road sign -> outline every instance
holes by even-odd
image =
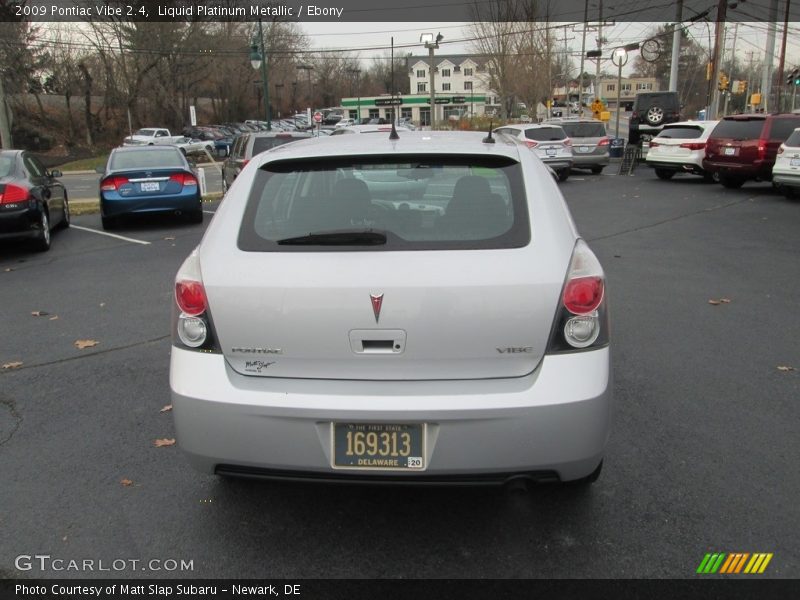
[[[197,125],[196,112],[196,108],[194,105],[190,105],[189,110],[190,108],[190,122],[191,126],[195,126]]]
[[[380,98],[375,100],[375,106],[387,106],[400,105],[404,102],[402,98]]]
[[[434,99],[436,105],[437,104],[448,104],[452,101],[451,100],[450,98],[444,98],[438,97]]]
[[[323,119],[323,116],[321,112],[315,112],[313,116],[313,118],[316,123],[320,123]]]
[[[464,96],[456,96],[452,97],[452,102],[455,104],[462,104],[466,102],[466,97]]]

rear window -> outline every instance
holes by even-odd
[[[776,118],[772,119],[770,130],[770,139],[775,140],[784,141],[791,135],[795,128],[800,127],[800,117],[796,118]]]
[[[565,131],[560,127],[542,127],[540,128],[531,128],[525,130],[525,137],[528,139],[538,141],[549,141],[562,140],[567,137]]]
[[[185,166],[182,153],[175,148],[149,148],[146,150],[139,150],[123,152],[116,152],[112,155],[109,166],[110,170],[131,169],[185,168]]]
[[[564,123],[561,126],[568,136],[574,138],[597,138],[606,136],[606,131],[605,126],[601,123]]]
[[[788,138],[785,143],[786,146],[796,147],[800,147],[800,130],[795,130]]]
[[[508,158],[487,156],[413,156],[394,155],[383,157],[357,157],[308,160],[275,161],[264,166],[256,173],[238,239],[239,248],[246,251],[326,251],[437,250],[522,247],[530,243],[530,227],[520,165]],[[310,241],[297,243],[297,238],[330,232],[379,233],[387,238],[385,243],[370,245],[346,242],[333,245]]]
[[[696,139],[701,137],[703,132],[703,128],[698,126],[683,126],[675,127],[665,126],[663,130],[655,137],[662,138],[687,139]]]
[[[646,106],[651,106],[655,104],[668,107],[676,107],[678,103],[677,96],[673,93],[665,93],[661,94],[655,93],[641,93],[636,96],[635,101],[640,108]]]
[[[751,119],[724,119],[719,122],[713,131],[711,137],[715,138],[756,139],[760,138],[764,123],[764,118],[755,118]]]
[[[294,141],[300,138],[290,135],[285,136],[254,137],[252,154],[255,155],[286,143]]]

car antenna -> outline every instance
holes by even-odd
[[[493,144],[497,142],[495,140],[492,136],[492,122],[490,119],[489,125],[489,129],[487,137],[486,137],[481,141],[484,143],[489,143]]]
[[[395,124],[396,120],[396,110],[394,102],[395,81],[394,76],[394,71],[393,42],[393,37],[391,37],[391,96],[390,96],[392,120],[392,127],[389,139],[394,141],[399,139]]]

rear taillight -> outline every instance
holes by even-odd
[[[650,141],[649,143],[649,147],[651,148],[655,147],[659,147],[660,145],[659,143],[654,141]]]
[[[122,185],[129,183],[129,179],[127,177],[119,176],[110,176],[101,181],[100,186],[101,191],[118,191]]]
[[[602,138],[598,143],[598,146],[607,146],[610,144],[610,140],[608,137],[604,137],[606,138]]]
[[[758,143],[757,151],[759,160],[763,160],[766,157],[767,141],[768,140],[760,139],[759,138]]]
[[[250,159],[243,159],[241,168],[244,169],[246,166],[250,161]]]
[[[679,147],[691,150],[702,150],[706,148],[706,143],[702,142],[697,142],[693,143],[681,143]],[[652,147],[652,142],[651,145]]]
[[[579,239],[575,246],[562,292],[548,348],[548,353],[571,352],[582,349],[600,347],[608,344],[608,321],[605,297],[605,277],[600,263],[584,241]]]
[[[29,198],[29,189],[12,184],[7,184],[4,191],[0,195],[0,204],[8,204],[27,201]]]
[[[631,115],[630,119],[633,120],[637,119],[639,116],[638,111],[633,111]]]
[[[170,180],[177,182],[184,186],[197,186],[197,179],[192,174],[186,173],[177,173],[170,176]]]
[[[525,140],[525,143],[528,148],[535,148],[537,145],[538,147],[538,142],[530,140]]]
[[[174,297],[175,301],[173,313],[173,344],[209,352],[220,352],[216,343],[206,294],[200,271],[198,255],[196,249],[184,262],[176,276]]]
[[[572,143],[571,139],[567,138],[564,141],[563,139],[563,144],[568,147],[572,147]]]
[[[777,154],[781,154],[784,153],[785,149],[785,147],[782,143],[781,145],[777,150]]]

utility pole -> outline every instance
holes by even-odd
[[[752,93],[752,79],[753,71],[754,51],[749,51],[745,53],[748,58],[747,87],[746,89],[745,108],[746,111],[748,106],[750,106],[750,111],[752,111],[752,106],[749,100]]]
[[[594,101],[598,100],[598,84],[600,76],[600,71],[602,56],[602,49],[603,39],[602,35],[603,27],[603,4],[602,0],[599,0],[598,28],[597,49],[600,54],[597,57],[595,78],[593,87],[594,93]]]
[[[763,111],[766,113],[769,109],[772,84],[772,78],[773,64],[775,49],[776,27],[778,8],[778,0],[771,0],[767,21],[768,21],[768,31],[764,67],[762,75],[762,87],[761,91]]]
[[[734,80],[733,72],[735,67],[735,58],[736,44],[738,32],[738,22],[734,26],[734,33],[731,52],[731,56],[729,61],[728,74],[728,78],[731,83],[729,84],[731,87]],[[729,90],[725,94],[723,116],[727,115],[729,99],[732,91],[729,86]]]
[[[677,0],[676,5],[676,16],[673,34],[669,87],[669,91],[677,91],[678,79],[678,73],[680,53],[680,49],[682,38],[682,30],[680,26],[682,19],[682,12],[683,0]]]
[[[776,109],[779,113],[782,109],[782,97],[784,77],[785,58],[786,52],[787,36],[790,7],[790,0],[786,0],[784,25],[783,30],[781,50],[779,61],[778,74],[778,85],[777,94]]]
[[[707,119],[712,120],[717,118],[719,102],[719,77],[721,72],[720,67],[721,54],[724,43],[724,34],[727,5],[727,0],[718,0],[717,17],[715,27],[715,42],[712,57],[712,73],[711,77],[712,93],[712,98],[711,103],[707,112]]]
[[[586,52],[586,37],[588,14],[588,0],[585,0],[583,27],[580,67],[579,82],[578,105],[579,116],[582,116],[583,97],[585,56]]]

